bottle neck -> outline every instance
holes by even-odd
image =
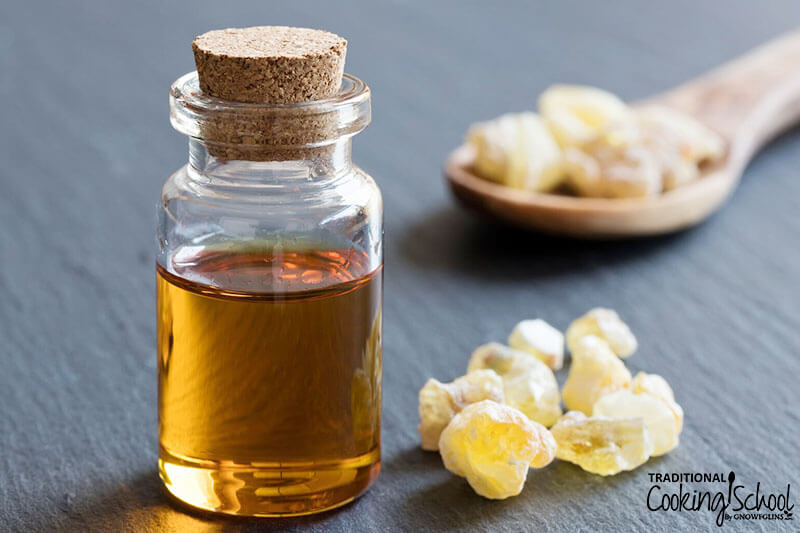
[[[301,180],[305,182],[326,182],[350,174],[353,168],[351,153],[352,137],[343,137],[328,145],[305,150],[292,149],[290,158],[286,159],[287,150],[275,151],[275,160],[258,160],[226,159],[212,155],[206,142],[197,138],[190,138],[188,173],[190,177],[206,183],[221,183],[262,186],[272,184],[284,184],[288,182]],[[265,155],[261,152],[259,159]]]

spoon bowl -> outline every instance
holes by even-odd
[[[635,105],[658,105],[671,108],[692,116],[721,135],[727,143],[726,155],[715,164],[701,167],[701,177],[695,181],[655,196],[623,199],[588,198],[515,189],[480,178],[472,170],[475,154],[471,147],[463,145],[452,152],[445,163],[445,175],[455,197],[467,207],[521,227],[549,233],[587,238],[626,238],[670,233],[698,224],[717,210],[734,191],[748,162],[772,137],[800,121],[800,30],[769,43],[697,79]]]

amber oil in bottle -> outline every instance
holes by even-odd
[[[352,250],[317,250],[266,254],[248,249],[238,250],[227,245],[224,251],[203,250],[173,256],[172,272],[157,266],[160,441],[160,467],[169,489],[184,494],[187,486],[193,487],[196,506],[240,514],[304,514],[348,502],[364,490],[378,473],[381,364],[380,313],[381,269],[369,271],[366,255]]]

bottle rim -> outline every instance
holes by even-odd
[[[201,91],[196,70],[177,78],[170,88],[170,122],[176,130],[191,137],[217,145],[244,147],[296,148],[324,146],[346,137],[354,135],[366,128],[371,119],[370,89],[362,80],[345,73],[340,90],[336,95],[324,99],[295,103],[273,104],[236,102],[209,96]]]

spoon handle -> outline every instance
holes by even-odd
[[[800,121],[800,30],[796,30],[769,42],[740,57],[729,62],[701,77],[691,81],[655,98],[652,102],[661,103],[679,109],[695,117],[724,136],[730,143],[731,162],[744,166],[751,157],[767,142],[776,135]]]

